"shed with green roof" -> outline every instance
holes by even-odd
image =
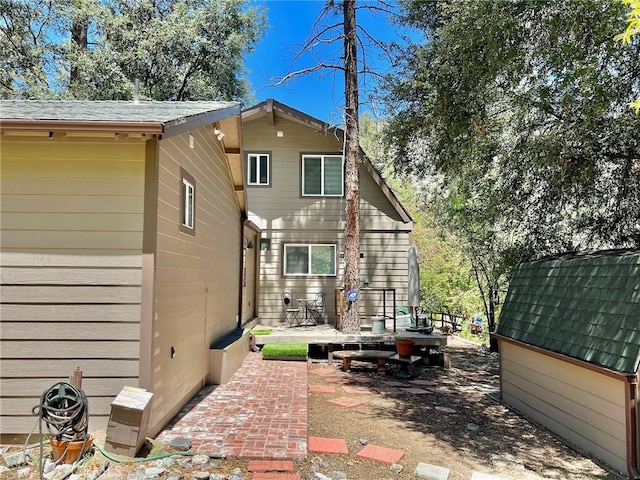
[[[596,252],[564,255],[520,264],[514,270],[495,336],[500,344],[502,400],[588,453],[619,471],[627,471],[630,478],[638,479],[639,438],[638,374],[640,359],[640,250],[611,250]]]

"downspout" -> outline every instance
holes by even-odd
[[[638,430],[640,426],[638,414],[638,374],[634,375],[625,376],[625,392],[626,432],[627,456],[627,467],[630,480],[636,480],[640,479],[640,473],[638,469],[638,451],[640,447],[638,444]]]

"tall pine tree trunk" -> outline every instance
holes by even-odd
[[[71,20],[72,22],[70,30],[71,36],[71,46],[70,87],[72,91],[80,90],[82,86],[80,83],[82,79],[81,59],[85,56],[88,50],[88,36],[89,20],[88,5],[82,1],[74,0],[71,4]]]
[[[358,110],[359,98],[358,87],[356,28],[356,12],[354,0],[344,0],[343,4],[344,14],[345,91],[345,120],[346,124],[345,143],[345,197],[346,201],[345,212],[344,255],[345,268],[344,275],[344,286],[345,292],[359,289],[359,263],[360,258],[359,245],[360,237],[359,214],[359,133]],[[341,326],[342,332],[353,334],[360,333],[360,326],[359,301],[350,301],[345,293]]]

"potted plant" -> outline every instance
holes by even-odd
[[[414,341],[408,338],[398,337],[396,340],[396,347],[398,354],[401,358],[407,358],[411,357],[415,343]]]

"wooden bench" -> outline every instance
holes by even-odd
[[[349,371],[351,366],[351,361],[354,359],[366,361],[373,360],[377,362],[378,370],[379,373],[384,373],[387,360],[397,353],[393,351],[371,350],[344,350],[342,351],[333,351],[333,357],[342,359],[342,367],[343,371]]]

